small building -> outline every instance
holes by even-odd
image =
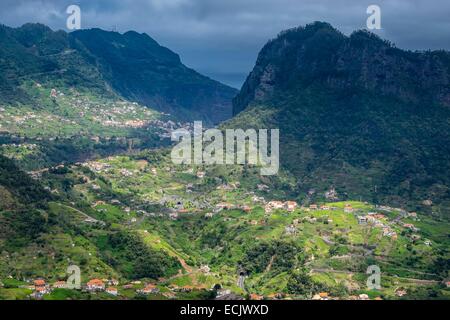
[[[318,205],[316,204],[311,204],[309,207],[310,210],[318,210]]]
[[[264,297],[260,295],[256,294],[250,294],[250,300],[260,301],[264,299]]]
[[[202,171],[198,171],[196,175],[198,177],[196,178],[203,179],[206,175],[206,173]]]
[[[205,214],[205,217],[208,218],[213,218],[214,214],[211,212],[209,212]]]
[[[358,224],[363,225],[367,224],[368,220],[366,216],[359,216],[357,217],[358,219]]]
[[[157,285],[152,284],[148,284],[142,289],[137,291],[138,293],[146,295],[151,294],[155,294],[159,293],[160,290],[155,286]]]
[[[219,298],[230,295],[232,293],[231,290],[227,289],[221,289],[217,291],[217,292],[216,298]]]
[[[411,212],[407,215],[412,218],[417,218],[418,216],[416,212]]]
[[[118,296],[118,289],[114,287],[109,287],[104,291],[107,293],[114,296]]]
[[[54,289],[63,289],[67,287],[67,283],[64,281],[58,281],[54,283],[53,286]]]
[[[347,213],[352,213],[354,212],[354,208],[349,204],[346,204],[344,208],[344,212]]]
[[[103,281],[99,279],[92,279],[87,283],[86,288],[89,292],[103,291],[105,290],[105,285]]]
[[[230,210],[234,208],[234,205],[230,203],[223,202],[221,203],[220,203],[216,205],[216,209],[221,210]]]
[[[297,202],[293,201],[287,201],[284,205],[285,209],[290,212],[293,212],[298,206]]]
[[[210,273],[211,270],[209,266],[208,265],[204,265],[200,267],[200,271],[204,273]]]
[[[297,230],[295,226],[293,225],[289,225],[291,226],[286,226],[285,229],[285,233],[290,236],[295,235],[297,234]]]
[[[265,209],[265,213],[271,213],[273,210],[282,209],[284,208],[284,203],[280,201],[270,201],[270,202],[266,204]]]
[[[268,188],[270,187],[264,184],[258,184],[257,187],[259,191],[267,191],[271,190]]]
[[[32,297],[37,298],[35,299],[39,299],[41,298],[46,294],[50,293],[50,289],[45,286],[41,286],[39,287],[35,287],[35,290],[33,294],[32,293]]]
[[[329,296],[330,295],[326,292],[322,292],[320,293],[319,294],[319,295],[322,301],[323,300],[328,300]]]
[[[45,280],[41,279],[35,279],[33,283],[35,287],[45,287],[46,285],[46,284]]]
[[[119,281],[115,279],[112,279],[108,280],[108,285],[113,286],[117,286],[119,285]]]
[[[404,289],[399,289],[397,290],[396,290],[395,294],[397,295],[395,296],[402,297],[404,296],[407,295],[407,291]]]

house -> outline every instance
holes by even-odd
[[[205,215],[206,218],[212,218],[213,217],[213,213],[211,212],[207,213]]]
[[[230,295],[231,294],[231,290],[227,289],[221,289],[217,291],[216,299],[217,298],[218,298]]]
[[[318,210],[318,205],[316,204],[311,204],[309,207],[310,210]]]
[[[53,98],[57,98],[57,90],[55,89],[51,89],[50,97]]]
[[[411,212],[407,215],[412,218],[417,218],[418,217],[416,212]]]
[[[369,219],[365,216],[360,216],[356,217],[358,218],[358,224],[363,225],[367,224],[368,220]]]
[[[445,284],[447,288],[450,288],[450,281],[446,281]]]
[[[297,230],[295,226],[294,225],[290,225],[285,228],[285,233],[288,235],[295,235],[297,234]]]
[[[268,186],[264,184],[258,184],[257,187],[259,191],[269,191],[269,186]]]
[[[196,175],[198,177],[196,178],[203,179],[205,177],[206,173],[202,171],[198,171]]]
[[[146,295],[150,294],[154,294],[159,293],[159,289],[153,284],[149,284],[142,289],[137,291],[138,293]]]
[[[403,227],[411,230],[415,232],[417,232],[420,230],[417,228],[412,224],[404,224]]]
[[[250,300],[252,300],[259,301],[264,299],[264,297],[260,295],[256,294],[250,294]]]
[[[273,300],[277,299],[279,300],[283,299],[284,295],[281,293],[272,293],[268,295],[268,298]]]
[[[431,246],[432,244],[433,243],[429,240],[425,240],[424,243],[426,246]]]
[[[32,295],[32,297],[39,299],[43,297],[46,294],[50,293],[50,291],[46,286],[42,286],[40,287],[35,287],[35,291]]]
[[[330,207],[326,205],[323,205],[319,208],[324,211],[329,211],[330,209]]]
[[[216,205],[216,209],[221,210],[225,210],[223,209],[230,210],[234,208],[234,205],[230,203],[222,202],[224,203],[220,203]]]
[[[264,203],[265,201],[264,197],[259,197],[255,195],[255,196],[252,197],[252,201],[255,203]]]
[[[35,279],[33,283],[35,287],[45,287],[46,285],[46,284],[45,280],[41,279],[37,279],[36,281]]]
[[[323,300],[328,300],[328,298],[329,296],[327,292],[322,292],[320,293],[319,294],[319,295],[322,301]]]
[[[34,292],[32,296],[39,299],[40,298],[44,295],[51,292],[50,288],[47,286],[45,280],[41,279],[36,279],[38,280],[34,280],[33,285],[34,283]]]
[[[67,287],[67,285],[65,281],[58,281],[54,283],[53,286],[54,289],[63,289]]]
[[[86,288],[87,290],[93,292],[100,291],[104,291],[105,289],[105,285],[103,281],[99,279],[92,279],[87,283]]]
[[[245,205],[244,205],[240,207],[241,209],[242,210],[247,213],[251,212],[251,208],[249,206]]]
[[[258,221],[257,220],[253,220],[249,223],[253,226],[257,226],[258,225]]]
[[[265,208],[265,212],[267,213],[271,213],[273,210],[282,209],[284,208],[284,203],[280,201],[270,201],[270,202],[266,204]]]
[[[163,296],[169,299],[175,299],[176,297],[176,295],[174,293],[170,292],[166,292],[162,294]]]
[[[345,213],[353,213],[354,211],[353,207],[351,205],[347,204],[346,203],[344,210]]]
[[[181,287],[180,290],[181,292],[185,292],[185,293],[193,291],[194,288],[191,286],[186,285],[186,286]]]
[[[406,295],[407,295],[407,291],[403,289],[397,289],[395,293],[397,297],[398,295],[398,297],[402,297]]]
[[[211,270],[209,266],[208,265],[204,265],[200,267],[200,271],[204,273],[209,273]]]
[[[116,296],[118,295],[118,289],[114,287],[109,287],[104,291],[107,293],[111,295]]]
[[[151,168],[151,172],[153,175],[157,175],[157,168],[153,167]]]
[[[359,300],[369,300],[369,296],[366,294],[360,294],[359,296]]]
[[[108,285],[113,286],[117,286],[119,285],[119,281],[115,279],[112,279],[108,280]]]
[[[287,201],[284,205],[285,209],[290,212],[293,212],[298,206],[297,202],[293,201]]]

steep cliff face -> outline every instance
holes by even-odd
[[[241,112],[251,102],[268,100],[277,92],[293,90],[316,84],[332,89],[343,90],[365,90],[384,95],[392,95],[406,102],[414,103],[427,100],[449,106],[450,96],[450,55],[446,52],[440,51],[423,53],[404,51],[368,32],[358,31],[347,37],[326,23],[316,23],[303,27],[282,32],[279,37],[269,42],[260,53],[254,69],[249,76],[240,93],[234,101],[234,114]]]
[[[391,44],[368,32],[358,31],[347,37],[325,23],[315,23],[305,27],[286,31],[266,45],[260,53],[254,69],[248,77],[240,93],[234,100],[234,119],[226,124],[231,127],[246,127],[280,128],[281,144],[280,160],[282,165],[297,176],[299,191],[306,192],[314,190],[318,196],[334,185],[341,195],[360,197],[376,202],[388,201],[395,204],[419,203],[426,199],[449,204],[450,194],[450,53],[442,51],[420,53],[400,50]]]

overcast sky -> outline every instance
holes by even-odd
[[[18,26],[28,22],[40,22],[48,25],[54,29],[66,29],[66,8],[72,4],[80,5],[82,12],[82,28],[98,27],[123,32],[130,30],[147,33],[161,44],[180,54],[184,63],[202,73],[235,87],[239,87],[253,66],[258,52],[267,40],[274,37],[282,30],[319,20],[328,22],[346,34],[358,29],[366,28],[367,8],[370,4],[380,5],[382,12],[382,30],[376,31],[379,35],[395,43],[398,47],[412,49],[450,49],[450,0],[444,0],[283,0],[78,0],[0,0],[0,23],[12,26]]]

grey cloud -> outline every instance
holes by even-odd
[[[379,4],[382,10],[382,29],[377,34],[396,43],[398,47],[410,49],[450,49],[450,2],[446,0],[323,0],[133,0],[37,0],[2,0],[0,4],[0,22],[12,26],[18,26],[27,22],[39,22],[47,24],[55,29],[65,29],[66,9],[69,4],[79,4],[82,10],[82,27],[86,28],[97,27],[122,31],[134,30],[147,33],[162,44],[179,53],[186,64],[201,72],[231,85],[239,86],[252,67],[260,49],[268,39],[275,37],[282,30],[319,20],[329,22],[344,33],[348,34],[355,30],[364,28],[367,18],[366,9],[369,4]]]

